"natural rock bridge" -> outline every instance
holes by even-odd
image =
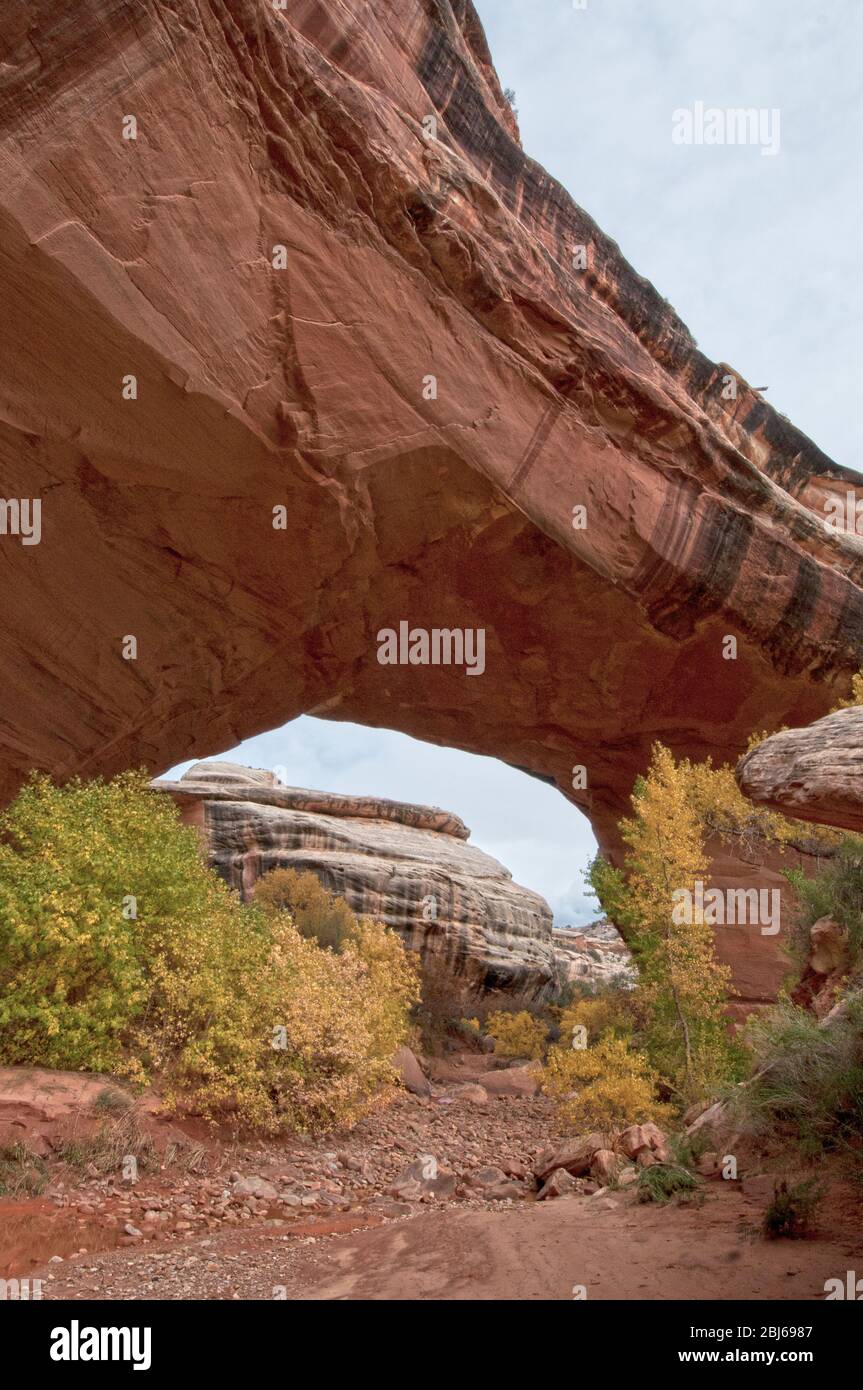
[[[425,739],[497,756],[550,781],[586,811],[605,845],[655,738],[690,756],[735,759],[756,726],[807,723],[836,703],[863,651],[863,548],[824,526],[824,500],[861,481],[829,460],[728,367],[707,361],[670,307],[558,184],[523,152],[471,0],[293,0],[284,12],[258,0],[37,0],[0,14],[0,287],[0,464],[4,500],[41,502],[40,543],[25,545],[7,505],[0,545],[4,595],[1,794],[9,796],[31,767],[86,775],[143,763],[156,773],[185,757],[215,753],[304,712],[400,729]],[[456,665],[379,664],[377,633],[410,627],[485,632],[484,673],[474,680]]]

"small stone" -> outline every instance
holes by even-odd
[[[278,1196],[277,1189],[269,1182],[257,1175],[252,1175],[241,1179],[234,1184],[233,1191],[234,1198],[257,1198],[267,1200],[276,1200]]]
[[[506,1180],[506,1173],[500,1168],[488,1166],[466,1175],[464,1180],[466,1184],[472,1187],[492,1187],[500,1184]]]
[[[525,1194],[525,1189],[514,1181],[505,1181],[482,1190],[482,1195],[489,1201],[520,1200]]]
[[[525,1164],[518,1160],[510,1159],[504,1159],[501,1164],[501,1168],[506,1176],[523,1180],[527,1178],[527,1170]]]
[[[479,1106],[486,1106],[489,1101],[489,1094],[485,1087],[476,1083],[464,1083],[450,1088],[449,1093],[452,1098]]]

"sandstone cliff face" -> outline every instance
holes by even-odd
[[[814,844],[808,849],[804,831],[799,845],[780,846],[765,844],[743,850],[732,842],[713,835],[708,839],[706,849],[710,862],[710,887],[724,892],[753,892],[770,895],[764,901],[772,906],[778,902],[777,921],[770,923],[771,930],[765,933],[763,924],[750,920],[744,923],[715,925],[713,929],[717,960],[730,968],[734,992],[728,1002],[728,1013],[739,1021],[760,1007],[774,1002],[791,969],[787,948],[798,909],[795,894],[784,873],[787,869],[798,868],[811,877],[823,863]],[[772,926],[779,926],[773,935]]]
[[[740,760],[737,775],[741,790],[754,801],[795,818],[845,829],[859,833],[863,832],[863,707],[840,709],[807,727],[784,730],[766,739]]]
[[[257,0],[36,0],[0,11],[0,465],[4,497],[41,502],[41,543],[1,535],[6,616],[0,696],[0,795],[8,797],[33,765],[66,777],[145,763],[155,772],[191,755],[216,752],[304,712],[398,729],[428,740],[497,756],[553,783],[587,812],[605,848],[615,850],[615,823],[656,737],[691,758],[733,759],[764,720],[802,724],[827,710],[859,664],[863,638],[861,542],[824,529],[823,497],[862,481],[836,466],[725,365],[708,362],[671,308],[569,196],[523,149],[470,0],[292,0],[283,12]],[[379,665],[376,634],[405,620],[414,629],[483,630],[486,671],[473,680],[458,666]],[[723,660],[724,636],[738,638],[737,660]]]
[[[453,978],[470,989],[515,991],[539,997],[562,982],[561,965],[552,941],[552,914],[544,898],[514,883],[508,871],[493,858],[467,843],[469,832],[459,818],[437,809],[378,799],[332,795],[279,786],[273,774],[218,761],[194,765],[179,782],[157,781],[152,785],[174,796],[187,822],[203,828],[209,860],[227,882],[248,898],[260,876],[275,867],[311,871],[331,890],[344,897],[356,913],[370,916],[397,930],[410,948],[440,961]]]

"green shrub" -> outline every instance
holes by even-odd
[[[849,973],[860,967],[863,954],[863,839],[855,836],[846,836],[816,876],[809,878],[799,869],[787,870],[785,875],[795,891],[801,909],[790,939],[790,951],[798,967],[805,963],[809,950],[809,929],[820,917],[831,916],[845,932],[848,948]]]
[[[59,789],[44,777],[34,777],[0,819],[0,1062],[117,1073],[143,1083],[160,1076],[172,1101],[213,1117],[233,1116],[237,1123],[273,1130],[285,1125],[307,1128],[352,1122],[372,1104],[383,1083],[391,1077],[390,1057],[407,1033],[408,1012],[418,993],[416,969],[396,936],[374,923],[356,923],[338,955],[301,936],[288,914],[245,904],[202,861],[196,832],[181,825],[177,809],[167,795],[149,790],[145,774],[129,772],[108,781],[72,782]]]
[[[792,1005],[778,1006],[767,1014],[749,1019],[745,1034],[754,1052],[755,1074],[750,1082],[732,1093],[732,1104],[745,1127],[755,1136],[791,1138],[805,1156],[815,1157],[826,1150],[838,1149],[857,1155],[863,1130],[863,1004],[858,1000],[849,1002],[845,1015],[824,1027],[809,1012]]]
[[[49,1176],[47,1167],[42,1158],[29,1150],[24,1143],[18,1143],[0,1148],[0,1196],[37,1196],[43,1192],[48,1183]]]
[[[690,1201],[700,1191],[701,1183],[684,1165],[657,1163],[640,1170],[637,1185],[638,1202],[665,1205],[675,1199],[680,1202]]]
[[[815,1179],[808,1179],[791,1186],[784,1180],[779,1183],[764,1214],[762,1222],[762,1233],[766,1239],[801,1238],[809,1232],[816,1207],[824,1194],[824,1186]]]

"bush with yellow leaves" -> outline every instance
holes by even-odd
[[[364,919],[358,923],[356,939],[346,942],[338,954],[320,948],[314,941],[302,937],[284,915],[272,924],[276,945],[269,999],[273,1043],[284,1042],[284,1047],[271,1046],[266,1069],[266,1091],[273,1104],[273,1118],[294,1128],[324,1131],[338,1125],[352,1125],[373,1107],[386,1084],[396,1080],[391,1057],[408,1035],[408,1013],[419,997],[419,977],[415,957],[406,951],[398,937],[380,924]]]
[[[860,670],[852,677],[850,693],[848,698],[840,700],[833,708],[832,712],[842,709],[855,707],[863,705],[863,670]]]
[[[638,779],[632,796],[633,816],[619,823],[620,834],[627,848],[623,870],[596,863],[591,874],[593,885],[614,903],[618,923],[624,925],[639,968],[638,993],[649,1016],[642,1034],[646,1053],[682,1106],[707,1097],[735,1078],[741,1064],[740,1054],[728,1035],[724,1008],[731,989],[730,971],[716,959],[713,929],[703,912],[690,922],[679,920],[674,908],[677,893],[693,893],[696,882],[707,880],[706,836],[708,812],[726,804],[725,779],[708,765],[675,760],[668,748],[656,743],[647,775]]]
[[[363,921],[337,954],[300,935],[287,914],[244,904],[202,860],[196,832],[182,825],[171,799],[149,789],[145,774],[129,772],[113,779],[54,786],[47,778],[35,776],[0,818],[0,1062],[119,1073],[142,1083],[161,1077],[173,1102],[217,1119],[230,1114],[238,1124],[273,1131],[286,1125],[307,1129],[353,1122],[373,1104],[382,1084],[393,1076],[389,1058],[408,1033],[408,1012],[418,995],[418,970],[399,940],[380,925]]]
[[[550,1048],[544,1069],[542,1085],[545,1093],[557,1101],[558,1117],[562,1125],[575,1132],[612,1130],[647,1121],[665,1123],[672,1113],[672,1108],[659,1102],[656,1092],[658,1079],[643,1054],[629,1048],[624,1039],[607,1034],[592,1046],[577,1048],[561,1043]]]
[[[547,1024],[523,1009],[519,1012],[500,1011],[489,1014],[486,1023],[486,1033],[495,1039],[495,1055],[505,1058],[541,1058],[545,1050],[548,1032]]]
[[[263,875],[256,884],[253,895],[255,904],[268,912],[288,911],[298,931],[304,937],[317,940],[318,944],[333,950],[339,950],[345,942],[356,937],[356,919],[345,899],[327,890],[313,872],[288,869],[274,869]]]
[[[596,996],[579,999],[564,1009],[561,1014],[559,1028],[561,1040],[571,1046],[576,1030],[583,1028],[589,1046],[608,1033],[629,1040],[641,1018],[640,1001],[634,991],[612,989]]]

